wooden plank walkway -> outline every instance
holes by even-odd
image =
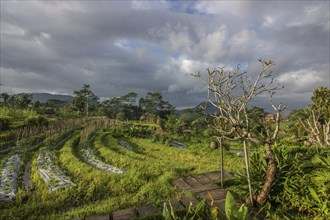
[[[176,179],[172,181],[172,184],[176,186],[180,190],[191,190],[194,194],[193,196],[185,197],[178,200],[174,200],[170,201],[175,211],[182,210],[189,208],[190,202],[194,205],[198,203],[200,199],[205,199],[208,205],[211,205],[211,199],[209,194],[213,197],[214,202],[213,206],[216,206],[220,211],[225,212],[225,200],[227,191],[214,183],[220,179],[220,171],[213,171],[211,172],[205,173],[183,178]],[[90,216],[84,219],[89,220],[127,220],[143,218],[154,215],[161,214],[162,207],[156,207],[152,205],[147,205],[149,206],[145,206],[134,208],[130,208],[116,211],[110,214],[104,215]],[[257,210],[252,209],[253,217],[257,219],[264,219],[264,216],[260,215],[256,216]],[[243,203],[234,195],[238,207]],[[225,174],[226,177],[229,174]],[[250,206],[249,208],[250,212],[251,210]]]

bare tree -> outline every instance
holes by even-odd
[[[330,142],[329,138],[330,134],[330,118],[329,118],[322,123],[320,121],[320,111],[314,109],[310,107],[308,108],[307,108],[309,116],[306,120],[303,121],[300,117],[299,121],[308,133],[310,137],[310,141],[311,141],[318,144],[319,146],[323,147],[330,146]]]
[[[311,100],[313,101],[311,105],[308,106],[306,110],[308,117],[303,119],[299,118],[300,123],[304,128],[307,132],[309,136],[311,142],[316,144],[322,147],[330,146],[330,98],[329,100],[330,94],[330,88],[320,86],[313,93]]]
[[[246,71],[240,72],[240,66],[231,71],[225,71],[223,67],[219,67],[212,70],[207,69],[208,76],[205,79],[200,72],[192,75],[202,80],[207,85],[208,89],[207,100],[215,107],[219,110],[219,113],[213,116],[215,123],[214,129],[216,129],[218,135],[221,140],[238,140],[243,142],[245,155],[245,160],[250,197],[250,201],[253,206],[253,200],[255,200],[260,204],[264,204],[273,184],[277,167],[274,153],[271,147],[277,138],[280,125],[280,113],[287,107],[281,104],[275,106],[272,102],[272,96],[281,88],[272,76],[272,72],[268,70],[271,66],[275,65],[273,61],[267,61],[260,59],[261,67],[260,71],[256,77],[248,75]],[[268,167],[266,179],[261,191],[257,196],[253,196],[249,175],[249,167],[246,142],[248,141],[264,146],[266,156],[268,159]],[[251,129],[250,117],[247,111],[247,104],[255,97],[264,93],[269,93],[269,101],[275,112],[275,128],[266,127],[264,132],[258,134]]]

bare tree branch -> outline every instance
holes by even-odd
[[[259,203],[264,203],[267,195],[271,187],[275,177],[276,165],[274,154],[271,148],[271,144],[276,140],[279,131],[280,123],[280,113],[287,107],[282,104],[275,106],[272,102],[273,94],[282,87],[272,78],[272,72],[267,69],[276,64],[272,61],[267,61],[260,59],[261,67],[259,72],[254,78],[245,71],[241,71],[239,64],[234,70],[226,72],[223,67],[214,68],[213,70],[207,69],[207,76],[206,80],[199,72],[193,75],[202,81],[208,88],[207,98],[210,103],[219,110],[219,114],[212,116],[215,122],[214,130],[218,133],[218,137],[222,139],[233,140],[250,141],[257,144],[261,144],[266,146],[267,156],[269,160],[269,172],[262,191],[256,198]],[[271,132],[268,127],[265,132],[267,138],[257,132],[252,131],[247,105],[254,97],[266,92],[270,93],[269,101],[276,113],[275,128],[270,137]],[[251,195],[251,203],[253,199]],[[250,183],[248,188],[251,188]]]

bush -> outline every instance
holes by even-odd
[[[5,130],[9,129],[10,125],[10,119],[8,118],[0,118],[0,129],[1,131],[5,131]]]
[[[126,120],[125,119],[125,113],[124,112],[120,112],[116,115],[116,119],[122,121]]]
[[[328,174],[328,180],[324,180],[325,173],[330,173],[330,161],[329,150],[318,151],[317,147],[298,147],[278,146],[273,149],[276,156],[277,166],[276,178],[273,186],[267,199],[271,207],[270,212],[277,218],[297,218],[297,215],[302,215],[306,217],[319,218],[323,218],[330,217],[330,213],[326,202],[330,200],[330,178]],[[266,177],[267,165],[267,161],[262,151],[260,151],[251,155],[250,160],[251,165],[250,172],[253,192],[256,196],[261,190],[263,182]],[[232,181],[236,186],[232,188],[246,198],[248,189],[246,182],[246,177],[243,173],[236,177]],[[319,178],[321,175],[323,178]]]
[[[48,120],[45,118],[41,116],[36,116],[38,117],[28,118],[26,121],[26,125],[29,126],[47,126],[48,124]]]

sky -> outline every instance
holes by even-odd
[[[285,87],[274,96],[274,104],[285,103],[288,110],[304,107],[309,104],[313,91],[320,86],[330,87],[329,56],[329,35],[330,27],[329,19],[330,1],[149,1],[8,1],[1,1],[1,37],[0,41],[1,57],[0,69],[1,73],[1,92],[15,93],[22,92],[44,92],[72,95],[74,90],[79,90],[83,84],[89,84],[96,95],[100,97],[112,97],[124,95],[132,91],[144,96],[147,92],[158,91],[177,108],[192,107],[206,100],[207,90],[201,81],[190,75],[197,72],[206,73],[206,68],[225,67],[229,70],[239,64],[242,69],[253,76],[257,74],[260,68],[259,58],[275,61],[276,65],[271,68],[274,78]],[[259,96],[250,104],[271,111],[267,96]]]

